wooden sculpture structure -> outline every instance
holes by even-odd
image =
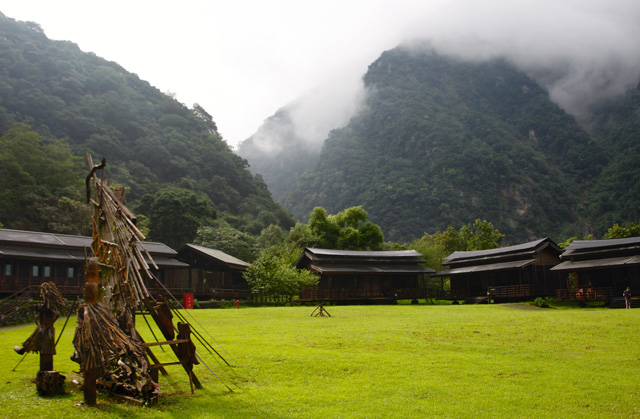
[[[36,377],[36,385],[38,393],[45,396],[63,393],[65,377],[54,370],[53,357],[56,353],[55,344],[55,331],[54,324],[60,313],[65,311],[66,307],[65,302],[56,285],[52,282],[46,282],[40,285],[40,294],[42,302],[38,307],[37,326],[33,333],[23,342],[22,346],[17,346],[13,349],[21,355],[31,352],[40,354],[40,367]]]
[[[112,191],[103,177],[106,160],[95,166],[89,154],[87,157],[91,170],[86,179],[87,200],[93,207],[92,227],[93,237],[91,249],[93,256],[88,260],[86,268],[85,303],[78,309],[78,321],[74,338],[75,351],[72,359],[80,364],[84,380],[85,404],[96,404],[96,384],[118,396],[147,403],[154,403],[158,397],[158,370],[166,375],[165,365],[181,364],[189,376],[191,388],[202,386],[193,372],[193,365],[198,363],[188,322],[173,324],[171,308],[162,296],[153,296],[146,285],[158,282],[151,271],[150,265],[156,268],[153,260],[141,244],[145,237],[136,226],[136,219],[124,205],[123,198]],[[166,341],[146,344],[135,329],[135,310],[145,308],[156,322]],[[151,346],[168,345],[176,355],[178,362],[162,364],[153,354]],[[149,364],[148,357],[152,359],[153,365]],[[178,340],[174,332],[178,329]]]

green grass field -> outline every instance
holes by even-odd
[[[217,377],[200,364],[195,371],[205,387],[191,395],[188,378],[180,367],[169,367],[170,377],[160,377],[162,397],[157,407],[136,407],[99,394],[97,408],[84,407],[82,391],[72,380],[80,380],[76,365],[69,360],[75,321],[71,321],[60,342],[54,366],[67,377],[67,395],[53,398],[38,397],[33,380],[38,368],[38,355],[31,354],[13,371],[20,358],[11,348],[28,337],[34,325],[0,330],[1,347],[0,417],[31,418],[41,417],[276,418],[400,418],[426,417],[447,418],[570,418],[640,418],[640,309],[523,309],[529,306],[503,305],[448,306],[428,305],[400,305],[396,306],[328,306],[331,317],[310,317],[313,307],[198,310],[188,311],[209,335],[210,341],[232,365],[231,369],[197,343],[198,352]],[[138,327],[148,342],[153,340],[144,321],[138,319]],[[163,359],[170,360],[169,352],[153,351]],[[63,319],[56,324],[57,333],[61,330]]]

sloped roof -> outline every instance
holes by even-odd
[[[195,251],[198,253],[207,257],[215,259],[217,261],[229,266],[243,269],[249,266],[249,263],[248,263],[219,250],[197,245],[191,244],[185,244],[179,249],[178,253],[183,253],[187,249]]]
[[[428,267],[422,266],[392,265],[366,265],[360,264],[348,265],[344,264],[336,265],[318,265],[312,264],[310,266],[311,270],[321,273],[331,273],[335,274],[342,273],[346,274],[351,273],[383,273],[406,274],[418,274],[433,273],[436,271]]]
[[[83,236],[48,233],[6,229],[0,229],[0,244],[19,244],[30,245],[64,247],[86,247],[91,245],[91,238]]]
[[[579,261],[569,260],[565,261],[551,268],[552,271],[560,271],[573,272],[583,270],[598,269],[605,268],[618,267],[635,266],[640,265],[640,256],[628,256],[622,257],[597,259],[577,260]]]
[[[520,269],[535,263],[536,259],[526,259],[524,260],[519,260],[508,262],[467,266],[439,271],[433,276],[437,277],[444,276],[451,276],[456,275],[483,272],[507,270]]]
[[[397,261],[403,261],[407,260],[419,262],[424,262],[423,255],[415,250],[383,251],[357,251],[313,248],[305,248],[303,254],[312,260],[342,260],[365,261],[378,261],[382,260]]]
[[[443,264],[448,265],[465,262],[473,262],[486,263],[491,260],[496,260],[504,258],[527,258],[545,248],[550,247],[555,249],[559,255],[561,250],[550,238],[546,238],[506,247],[492,249],[473,251],[455,251],[444,259]]]
[[[410,274],[422,274],[435,272],[435,270],[422,265],[424,261],[423,255],[414,250],[388,251],[355,251],[312,248],[305,248],[302,254],[295,264],[297,267],[303,265],[313,271],[321,273],[346,274],[362,273],[377,274],[405,273]]]
[[[562,258],[583,257],[587,255],[593,255],[607,253],[628,252],[640,254],[640,237],[629,237],[629,238],[597,240],[577,240],[572,242],[565,250],[561,257]]]
[[[84,236],[5,229],[0,229],[0,257],[13,257],[17,258],[65,261],[73,262],[84,261],[85,251],[89,254],[92,238]],[[155,242],[141,242],[142,246],[152,257],[156,265],[160,267],[187,267],[189,266],[172,258],[178,253],[164,244]]]

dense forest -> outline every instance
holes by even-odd
[[[460,227],[478,218],[491,220],[511,244],[547,236],[560,241],[572,236],[602,236],[612,224],[637,220],[639,172],[636,165],[640,136],[639,95],[631,93],[622,104],[608,104],[597,112],[597,131],[589,133],[572,117],[550,100],[547,92],[533,79],[503,59],[480,62],[448,57],[431,51],[399,47],[384,53],[369,68],[364,78],[369,94],[363,110],[344,127],[331,132],[320,151],[310,158],[305,169],[298,165],[283,168],[282,162],[296,157],[299,146],[294,138],[270,158],[264,152],[258,165],[269,187],[283,177],[296,180],[287,190],[274,192],[274,198],[301,220],[318,204],[332,212],[356,205],[364,206],[372,221],[382,226],[386,239],[408,241],[425,233],[444,230],[449,226]],[[238,149],[255,170],[253,155],[259,146],[260,132],[282,119],[288,109],[284,108]]]
[[[90,225],[88,218],[52,216],[51,212],[61,211],[66,207],[75,207],[81,213],[83,181],[88,169],[84,156],[88,153],[97,161],[107,157],[107,176],[112,184],[126,186],[128,203],[147,223],[151,239],[162,241],[175,247],[193,238],[198,226],[215,219],[237,229],[256,234],[272,223],[287,228],[294,225],[290,215],[274,202],[262,178],[249,172],[247,162],[234,153],[218,132],[213,118],[199,104],[189,108],[118,65],[81,50],[73,42],[49,40],[37,23],[16,21],[0,14],[0,136],[2,140],[0,156],[1,186],[0,222],[4,227],[79,234]],[[31,153],[20,153],[21,146],[30,143]],[[166,220],[172,220],[174,227],[167,226]]]

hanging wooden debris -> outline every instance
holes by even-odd
[[[71,359],[81,364],[81,371],[85,377],[85,403],[90,404],[95,404],[96,385],[99,384],[108,390],[111,394],[124,396],[150,403],[154,402],[158,396],[158,387],[149,374],[148,365],[141,342],[133,338],[123,330],[109,308],[105,304],[87,299],[86,303],[79,308],[77,326],[73,342],[75,351]],[[93,291],[85,292],[89,295]]]
[[[53,395],[63,393],[65,377],[53,369],[53,357],[56,353],[55,344],[55,331],[54,324],[60,313],[65,311],[65,302],[56,285],[52,282],[44,282],[40,288],[40,293],[42,304],[38,306],[39,314],[37,318],[37,326],[33,333],[23,342],[22,346],[17,346],[13,349],[19,354],[25,354],[31,352],[40,354],[40,368],[36,378],[36,387],[40,395]]]

